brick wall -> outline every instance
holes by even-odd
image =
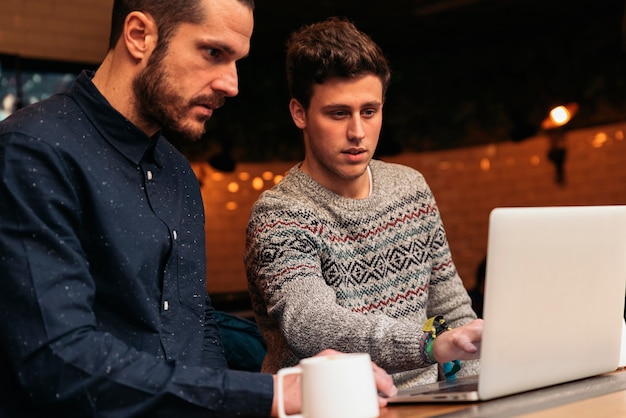
[[[424,174],[436,197],[446,228],[455,263],[467,288],[473,285],[477,266],[486,253],[488,213],[497,206],[532,206],[626,204],[626,123],[569,132],[566,136],[567,158],[565,164],[565,184],[556,184],[554,166],[547,158],[550,140],[544,136],[535,137],[520,143],[513,142],[444,151],[401,155],[386,159],[416,168]],[[238,164],[236,173],[228,174],[215,173],[208,164],[194,163],[194,169],[203,182],[202,190],[207,212],[207,245],[208,275],[207,288],[212,292],[230,292],[246,290],[246,282],[242,259],[245,229],[250,207],[261,191],[252,188],[252,179],[258,178],[263,190],[272,186],[276,175],[281,175],[296,162],[255,164],[247,163]]]
[[[106,53],[113,0],[2,0],[2,13],[0,13],[0,53],[16,55],[28,58],[46,59],[86,63],[99,63]]]

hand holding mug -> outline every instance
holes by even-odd
[[[277,377],[277,408],[279,417],[284,418],[290,417],[309,418],[373,418],[379,416],[379,406],[384,406],[386,402],[377,396],[379,390],[389,396],[393,395],[396,391],[390,376],[372,362],[368,353],[342,353],[331,350],[326,350],[317,356],[301,360],[297,366],[279,370]],[[293,406],[293,397],[297,397],[298,393],[293,387],[298,385],[301,389],[300,397],[302,414],[296,415],[287,415],[285,406],[287,401]],[[299,384],[286,384],[289,379],[300,379]]]

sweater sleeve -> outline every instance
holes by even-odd
[[[471,306],[471,300],[456,269],[454,264],[441,217],[437,214],[438,222],[436,237],[433,243],[432,250],[434,260],[431,275],[427,317],[443,315],[449,325],[454,328],[470,322],[477,317]],[[461,370],[457,375],[461,376],[477,374],[479,370],[479,363],[477,359],[473,361],[465,361]]]
[[[458,274],[452,258],[442,221],[437,213],[437,226],[434,240],[431,246],[431,252],[433,256],[428,304],[428,310],[427,317],[439,315],[443,315],[448,323],[453,327],[459,326],[477,318],[471,307],[471,300],[463,285],[462,281]]]

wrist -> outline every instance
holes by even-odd
[[[437,362],[433,352],[434,339],[430,333],[426,333],[426,338],[425,351],[426,357],[431,364],[436,364]]]
[[[423,326],[424,338],[424,360],[434,364],[438,362],[434,354],[434,345],[436,338],[445,332],[451,330],[441,315],[440,315],[429,318]],[[442,363],[442,369],[447,380],[454,379],[456,374],[461,369],[461,364],[459,360],[453,360],[453,361]]]
[[[423,359],[426,363],[435,364],[438,362],[434,354],[434,342],[437,337],[443,333],[451,329],[447,324],[441,314],[430,318],[426,321],[422,328],[423,334]]]

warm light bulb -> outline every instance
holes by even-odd
[[[550,111],[550,117],[557,126],[561,126],[567,123],[570,119],[570,113],[568,109],[564,106],[557,106]]]
[[[603,146],[608,140],[608,136],[606,133],[602,132],[598,132],[594,137],[592,141],[591,140],[592,147],[597,148],[599,148]]]
[[[261,190],[264,186],[264,182],[262,178],[258,177],[255,177],[252,181],[252,185],[253,189],[257,190]]]
[[[569,122],[578,112],[578,105],[575,101],[564,105],[560,105],[553,108],[549,111],[549,113],[541,123],[541,128],[545,130],[549,130],[563,126]]]
[[[235,182],[232,182],[228,184],[227,188],[229,192],[234,193],[238,192],[239,190],[239,184]]]

